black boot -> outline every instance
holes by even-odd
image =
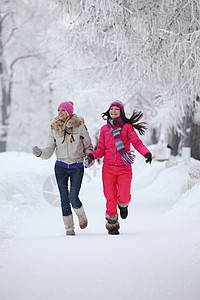
[[[118,206],[120,210],[120,215],[122,219],[126,219],[128,215],[128,206],[124,207],[120,207],[118,204]]]
[[[106,216],[106,221],[107,219],[106,228],[108,230],[108,234],[115,235],[121,234],[119,232],[120,225],[119,227],[118,216],[118,215],[111,216],[107,215]]]

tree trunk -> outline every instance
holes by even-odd
[[[151,143],[153,144],[157,144],[158,142],[157,131],[154,127],[151,134]]]
[[[4,152],[6,151],[6,147],[7,141],[6,143],[7,137],[7,131],[8,127],[7,120],[7,110],[6,103],[7,95],[6,91],[1,74],[0,73],[1,79],[1,83],[2,97],[1,114],[1,126],[0,143],[0,152]]]
[[[6,145],[8,125],[7,114],[7,104],[9,99],[7,86],[6,85],[5,73],[4,66],[3,52],[2,35],[2,24],[0,19],[0,74],[1,94],[1,115],[0,122],[1,120],[0,135],[0,152],[5,152],[6,150]]]
[[[49,83],[49,115],[50,121],[52,121],[54,114],[53,113],[53,109],[52,96],[53,92],[52,85],[53,84]]]
[[[200,160],[200,125],[195,124],[193,123],[191,134],[191,156],[196,159]]]
[[[182,137],[182,146],[185,147],[191,147],[191,134],[193,125],[192,116],[192,115],[188,108],[187,111],[186,115],[183,119],[183,126],[182,126],[184,134]]]
[[[173,128],[172,130],[169,134],[168,139],[168,143],[171,149],[171,153],[173,156],[177,156],[179,154],[178,152],[180,140],[180,135],[179,137],[177,133]]]
[[[191,109],[190,110],[188,109],[186,117],[183,120],[183,126],[184,134],[182,137],[181,142],[183,147],[190,147],[191,149],[191,157],[200,160],[200,125],[194,123],[193,118],[193,113]]]

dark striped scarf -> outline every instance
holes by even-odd
[[[108,123],[110,130],[113,134],[114,137],[115,145],[123,160],[125,164],[125,165],[129,165],[133,164],[135,155],[134,155],[133,151],[127,151],[125,148],[123,143],[121,139],[120,133],[124,123],[121,117],[114,119],[109,118]],[[115,126],[118,125],[120,126],[118,128],[114,130],[113,126]]]

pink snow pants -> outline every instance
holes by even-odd
[[[103,189],[105,198],[106,198],[106,214],[110,216],[113,216],[117,214],[117,204],[118,202],[122,204],[127,204],[130,202],[131,198],[130,190],[131,186],[132,174],[132,170],[131,166],[116,166],[105,164],[104,163],[102,170]]]

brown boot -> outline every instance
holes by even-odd
[[[106,214],[106,221],[107,219],[106,227],[107,231],[108,229],[108,234],[115,235],[121,234],[119,232],[120,225],[119,227],[118,217],[118,214],[114,215],[115,216],[110,216]]]
[[[77,209],[78,208],[73,208],[75,212],[78,217],[79,221],[79,225],[81,229],[85,229],[87,227],[88,223],[88,221],[84,210],[83,205],[81,207]]]
[[[63,216],[63,220],[65,227],[66,231],[66,235],[70,235],[73,236],[75,235],[74,226],[73,216],[72,214],[68,216]]]

